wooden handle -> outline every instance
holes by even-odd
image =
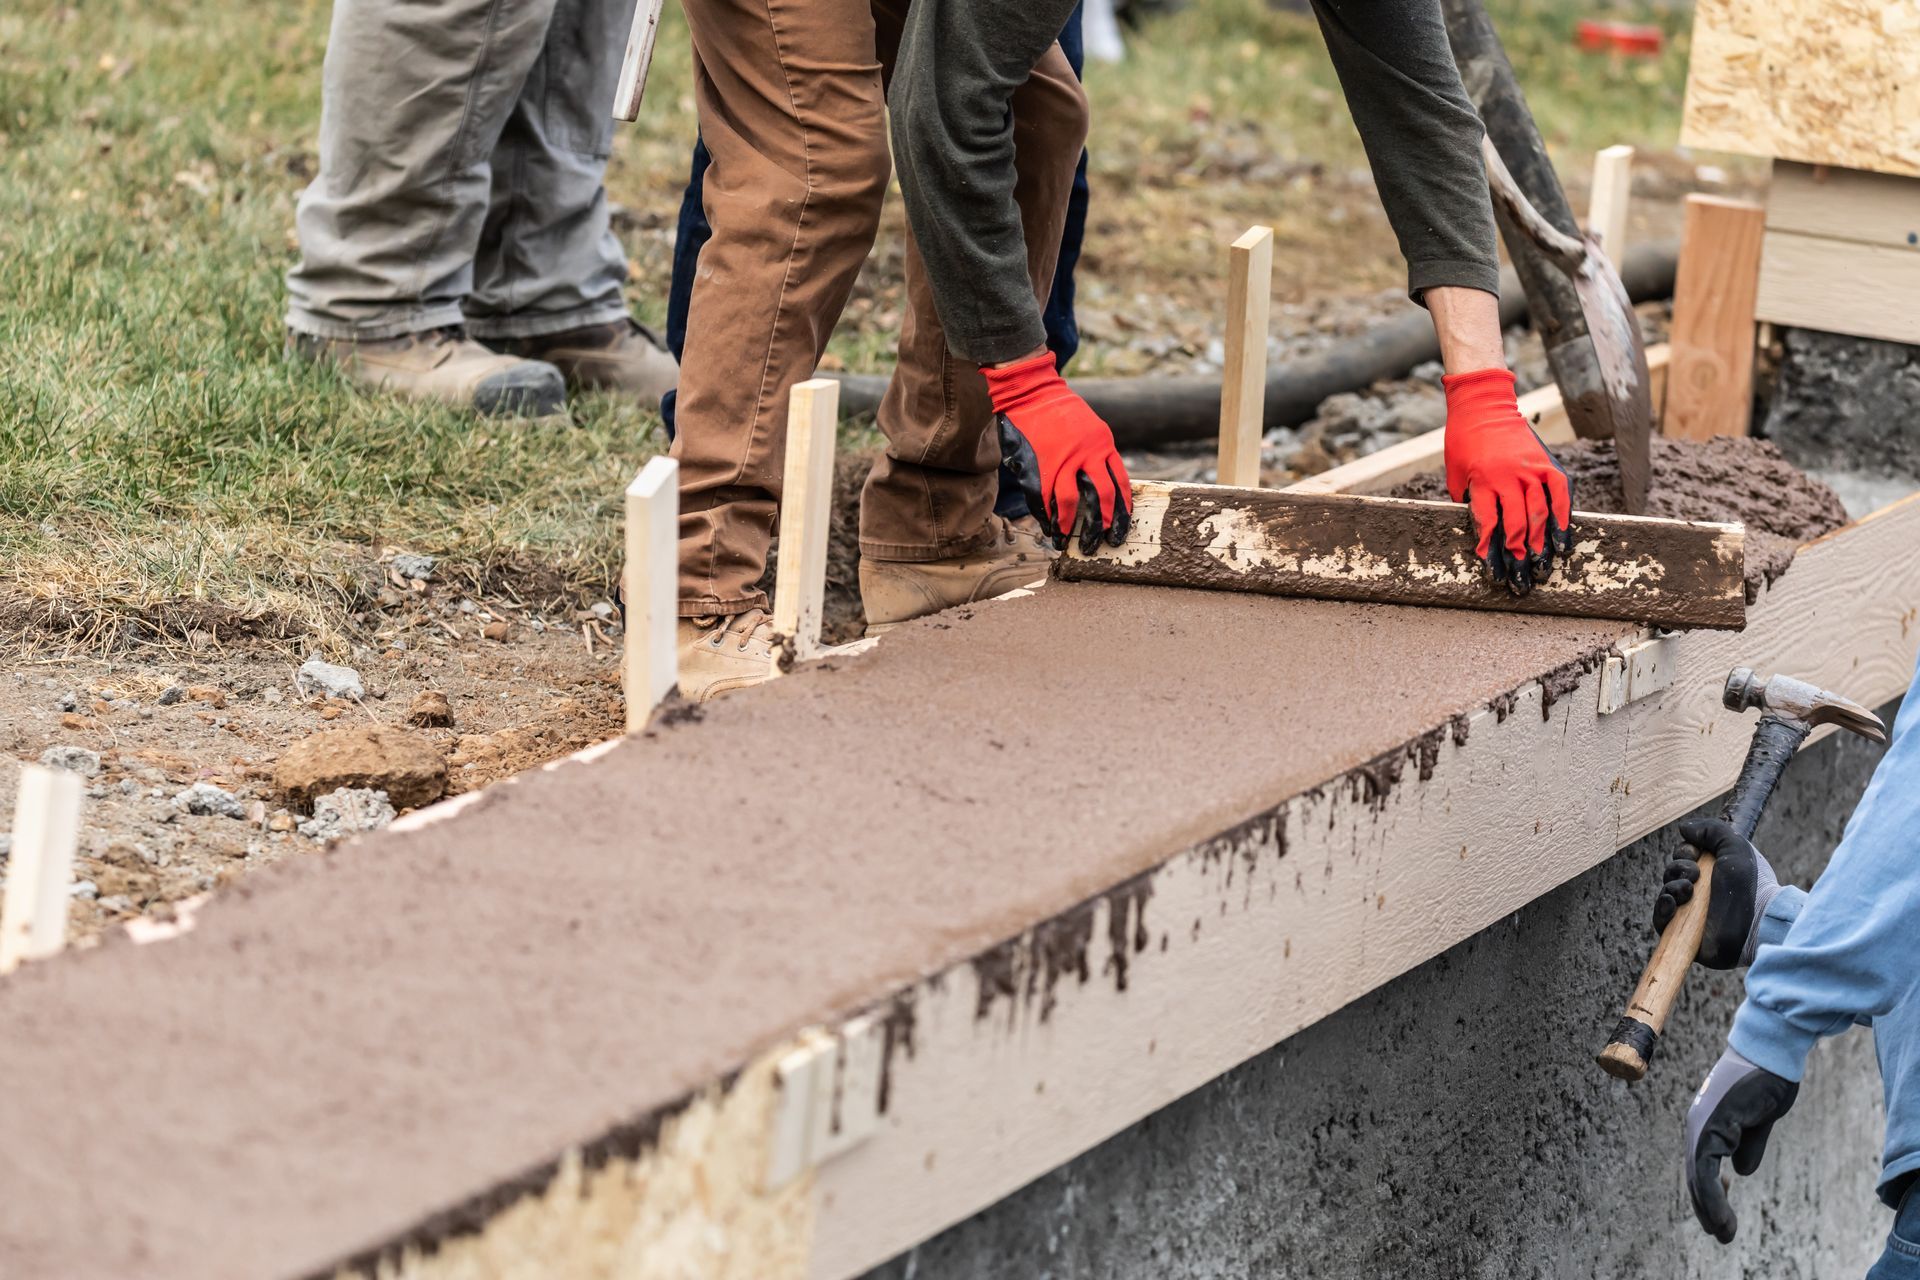
[[[1698,860],[1700,873],[1692,896],[1668,923],[1608,1044],[1597,1057],[1598,1064],[1610,1075],[1632,1082],[1644,1078],[1649,1060],[1701,944],[1706,921],[1714,856],[1702,853]]]

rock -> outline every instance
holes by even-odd
[[[98,886],[91,880],[82,879],[72,882],[69,886],[69,896],[84,900],[92,900],[98,897]]]
[[[423,690],[411,700],[406,718],[409,724],[423,728],[450,728],[455,724],[454,717],[448,698],[444,693],[434,690]]]
[[[222,709],[226,704],[226,692],[217,686],[192,686],[187,689],[187,696],[194,701],[208,705],[214,709]]]
[[[85,748],[69,745],[56,745],[48,748],[41,754],[39,761],[43,766],[71,771],[86,777],[93,777],[99,774],[101,767],[101,759],[98,753]]]
[[[123,778],[117,785],[117,789],[122,796],[130,798],[137,797],[142,789],[140,782],[132,778]]]
[[[280,810],[273,813],[267,821],[267,829],[272,832],[281,833],[293,831],[297,824],[294,815],[285,810]]]
[[[185,686],[179,685],[174,685],[169,687],[160,694],[156,700],[157,704],[162,707],[175,705],[185,700],[189,694]]]
[[[61,726],[66,729],[79,731],[96,730],[99,726],[93,719],[74,713],[63,713],[61,717]]]
[[[424,581],[430,579],[436,567],[437,561],[433,556],[408,553],[402,553],[394,557],[391,563],[395,572],[405,579]]]
[[[510,630],[510,624],[503,620],[496,620],[485,625],[482,631],[484,638],[494,641],[503,642],[509,638]]]
[[[606,601],[599,601],[591,605],[589,611],[595,619],[602,621],[611,620],[615,615],[614,605]]]
[[[73,692],[68,692],[61,695],[55,702],[56,709],[62,712],[74,712],[78,706],[78,695]]]
[[[319,693],[329,697],[349,698],[359,700],[366,696],[365,685],[359,673],[351,668],[327,663],[316,657],[304,663],[296,673],[296,684],[303,694]]]
[[[342,788],[319,797],[314,803],[314,816],[297,827],[300,834],[314,840],[329,841],[384,827],[395,819],[396,813],[385,792],[376,789]]]
[[[230,792],[210,783],[198,782],[176,794],[172,804],[188,813],[200,816],[223,816],[234,819],[245,819],[247,811],[245,803]]]
[[[384,791],[395,806],[412,809],[439,799],[446,787],[447,765],[440,752],[425,738],[405,730],[374,724],[320,732],[288,747],[275,766],[274,781],[279,791],[295,804],[305,804],[340,788],[363,788]]]
[[[104,910],[118,914],[133,914],[138,908],[130,897],[123,895],[115,895],[99,899],[99,906]]]

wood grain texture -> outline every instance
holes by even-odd
[[[1920,344],[1920,250],[1801,234],[1797,232],[1769,230],[1765,234],[1756,313],[1763,320],[1854,336]]]
[[[839,383],[818,378],[795,384],[790,393],[785,468],[779,515],[780,563],[772,606],[773,630],[792,638],[796,659],[815,656],[820,648],[832,496]]]
[[[1074,548],[1057,563],[1062,578],[1192,587],[1340,600],[1469,608],[1619,619],[1663,626],[1739,629],[1745,623],[1743,534],[1739,526],[1576,512],[1573,560],[1524,598],[1492,585],[1475,555],[1471,519],[1464,505],[1348,495],[1321,495],[1208,486],[1136,483],[1135,520],[1124,544],[1085,555]]]
[[[1270,227],[1253,226],[1230,247],[1225,350],[1216,476],[1222,484],[1259,487],[1268,356],[1267,343],[1272,283],[1273,232]]]
[[[1440,470],[1444,462],[1444,427],[1405,440],[1285,487],[1282,491],[1294,493],[1380,493],[1414,477]],[[1558,387],[1550,384],[1518,397],[1520,410],[1547,445],[1571,442],[1575,437]],[[1658,407],[1663,400],[1671,349],[1667,343],[1647,348],[1652,403]]]
[[[1765,213],[1758,204],[1695,194],[1687,197],[1670,335],[1672,353],[1662,425],[1664,435],[1697,441],[1719,435],[1747,435],[1752,408],[1752,382],[1756,333],[1755,304]]]
[[[1631,200],[1631,176],[1634,148],[1625,144],[1601,149],[1595,157],[1586,228],[1600,239],[1602,248],[1609,260],[1618,263],[1625,252]]]
[[[1783,161],[1774,163],[1766,200],[1766,225],[1769,229],[1920,251],[1920,179]]]
[[[626,610],[625,647],[622,660],[626,700],[626,726],[629,734],[644,729],[654,708],[677,685],[678,515],[678,462],[672,458],[658,457],[649,460],[624,494],[624,550],[623,589]]]
[[[1696,11],[1681,139],[1686,146],[1920,177],[1920,7],[1911,0],[1699,0]]]
[[[664,0],[636,0],[629,36],[625,49],[617,82],[613,115],[617,121],[631,122],[637,119],[654,51]]]

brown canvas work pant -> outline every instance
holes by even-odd
[[[789,389],[812,375],[874,238],[890,169],[883,89],[896,55],[908,0],[683,0],[694,51],[695,94],[702,137],[713,161],[705,177],[705,210],[714,234],[700,252],[680,376],[674,456],[681,462],[680,609],[682,616],[732,614],[766,603],[756,585],[764,572],[781,492]],[[863,556],[925,562],[974,552],[988,543],[999,456],[984,382],[974,365],[950,353],[918,251],[909,238],[898,365],[877,417],[889,444],[864,487],[860,529]],[[1069,190],[1087,128],[1087,100],[1056,44],[1013,96],[1018,203],[1034,294],[1044,302],[1053,275]]]

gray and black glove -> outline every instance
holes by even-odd
[[[1759,1169],[1773,1123],[1789,1111],[1800,1086],[1761,1068],[1729,1047],[1713,1067],[1699,1089],[1688,1112],[1686,1128],[1685,1178],[1693,1210],[1703,1228],[1723,1244],[1730,1243],[1736,1235],[1737,1219],[1721,1181],[1721,1161],[1730,1155],[1735,1173],[1747,1177]]]
[[[1780,886],[1772,867],[1756,848],[1724,820],[1698,820],[1681,824],[1679,831],[1689,847],[1669,861],[1663,872],[1663,885],[1654,905],[1653,920],[1656,930],[1663,931],[1681,905],[1690,901],[1699,876],[1697,857],[1704,852],[1715,858],[1709,891],[1708,913],[1697,961],[1708,968],[1727,969],[1751,964],[1758,944],[1761,919]]]

